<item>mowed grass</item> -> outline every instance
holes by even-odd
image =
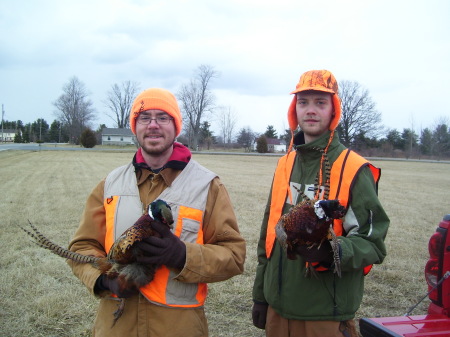
[[[64,260],[31,243],[18,226],[26,224],[28,219],[52,240],[66,247],[77,227],[86,198],[94,186],[114,168],[130,161],[134,153],[119,153],[92,151],[46,151],[36,152],[0,151],[0,231],[1,235],[0,288],[2,303],[0,307],[0,330],[2,336],[89,336],[97,305],[97,301],[73,275]],[[365,297],[356,317],[402,315],[427,292],[423,270],[428,257],[427,242],[445,213],[450,213],[449,193],[450,179],[450,164],[389,161],[373,162],[383,170],[379,190],[380,198],[391,220],[391,226],[386,240],[388,256],[382,265],[376,265],[366,279]],[[206,309],[211,336],[264,336],[263,331],[255,328],[251,323],[252,287],[256,265],[256,248],[262,217],[274,171],[278,158],[268,156],[211,155],[195,154],[193,158],[217,173],[226,185],[234,205],[242,234],[247,242],[247,256],[244,273],[227,281],[210,285]],[[426,313],[428,298],[412,314]]]

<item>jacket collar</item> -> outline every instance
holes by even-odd
[[[330,137],[331,131],[328,131],[321,136],[317,139],[311,142],[306,144],[303,131],[299,131],[294,137],[294,149],[298,152],[304,155],[307,154],[317,153],[317,154],[321,155],[317,148],[325,149],[328,143]],[[333,137],[332,141],[329,147],[327,152],[329,152],[335,148],[339,146],[340,142],[339,137],[337,131],[335,131]]]
[[[151,171],[154,173],[158,173],[166,168],[172,168],[178,170],[183,170],[191,158],[191,153],[189,149],[183,145],[179,143],[175,142],[173,145],[173,151],[171,156],[167,162],[163,167],[159,168],[152,168],[146,163],[142,154],[142,150],[140,147],[133,158],[133,164],[136,169],[146,169]]]
[[[147,165],[142,155],[141,148],[138,149],[133,159],[133,163],[139,185],[148,179],[151,175],[153,179],[159,179],[158,177],[163,178],[167,186],[171,186],[172,183],[181,170],[183,170],[191,159],[191,153],[189,149],[180,143],[174,143],[173,153],[165,165],[160,168],[152,168]]]
[[[323,149],[327,146],[329,138],[330,138],[331,131],[327,131],[321,136],[317,139],[307,144],[306,145],[303,131],[299,131],[294,137],[294,146],[296,149],[299,148],[304,148],[319,147]],[[335,145],[336,146],[340,142],[339,139],[338,132],[336,131],[335,130],[334,135],[332,141],[331,146]]]

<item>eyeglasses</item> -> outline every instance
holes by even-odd
[[[169,124],[172,119],[173,121],[173,118],[168,116],[157,116],[156,118],[152,118],[149,116],[141,115],[143,116],[140,116],[136,119],[137,123],[144,125],[146,125],[150,124],[152,120],[156,120],[154,121],[159,125],[165,125]]]

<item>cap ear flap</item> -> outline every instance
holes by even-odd
[[[334,116],[330,123],[329,130],[335,130],[337,127],[339,123],[341,115],[341,103],[339,98],[337,94],[333,94],[332,97],[333,104],[334,110]]]
[[[288,110],[288,121],[290,129],[290,130],[294,130],[297,129],[298,125],[298,122],[296,110],[296,106],[297,98],[295,94],[294,96]]]

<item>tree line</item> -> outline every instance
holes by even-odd
[[[450,135],[449,122],[444,117],[433,126],[425,128],[418,134],[411,128],[406,128],[401,131],[394,129],[386,129],[381,122],[381,113],[377,110],[368,90],[362,87],[358,82],[345,80],[340,82],[339,94],[342,105],[341,120],[337,130],[343,144],[367,156],[381,156],[415,158],[423,158],[432,157],[437,159],[450,157]],[[221,75],[211,65],[200,65],[194,72],[192,78],[186,83],[182,84],[175,94],[179,102],[184,124],[183,131],[178,140],[195,150],[208,149],[212,147],[243,148],[247,151],[269,152],[268,140],[278,139],[288,146],[291,136],[290,130],[284,130],[284,134],[278,135],[274,127],[269,125],[264,133],[257,133],[247,126],[236,131],[237,114],[231,106],[218,106],[212,90],[213,81]],[[92,122],[97,115],[84,83],[74,76],[63,86],[61,95],[53,102],[56,112],[56,119],[50,124],[41,118],[31,123],[25,124],[21,121],[3,121],[2,128],[17,130],[15,142],[60,142],[78,144],[84,139],[89,138],[96,134],[98,141],[104,124],[96,130],[92,130]],[[140,91],[140,84],[130,81],[112,85],[103,103],[107,110],[107,114],[118,128],[128,128],[130,111],[133,100]],[[213,123],[218,131],[216,136],[212,130]]]
[[[368,137],[362,132],[356,133],[352,141],[348,142],[338,128],[338,132],[341,142],[350,148],[366,156],[373,157],[386,157],[428,159],[446,159],[450,158],[450,127],[445,123],[437,123],[435,127],[423,129],[419,135],[413,130],[406,128],[401,132],[395,129],[388,130],[386,135],[380,138],[374,137]],[[268,125],[265,133],[259,134],[252,131],[249,127],[243,128],[239,131],[236,140],[236,144],[247,151],[255,150],[262,153],[270,152],[267,142],[270,139],[281,139],[287,148],[291,138],[291,133],[289,129],[285,130],[284,134],[278,135],[272,125]]]
[[[27,143],[34,142],[38,143],[47,142],[58,142],[65,143],[69,141],[69,138],[67,130],[59,121],[55,120],[49,125],[45,119],[40,118],[33,122],[25,124],[21,120],[13,121],[3,121],[3,129],[15,130],[16,132],[14,140],[15,143]]]

